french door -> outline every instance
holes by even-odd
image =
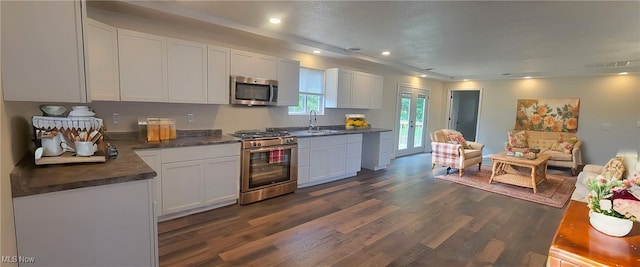
[[[398,92],[398,99],[396,123],[396,145],[395,156],[402,156],[424,152],[426,144],[426,133],[429,91],[421,88],[414,87],[407,85],[399,85]]]

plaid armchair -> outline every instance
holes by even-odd
[[[440,165],[447,166],[447,175],[451,168],[455,168],[459,170],[459,175],[463,176],[463,169],[478,163],[478,169],[480,169],[482,162],[482,150],[484,145],[479,143],[468,141],[464,141],[467,145],[466,149],[462,143],[452,143],[450,137],[452,135],[456,135],[463,136],[455,130],[443,129],[430,133],[432,150],[432,170],[436,164]]]

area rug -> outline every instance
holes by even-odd
[[[447,175],[443,174],[434,176],[437,178],[476,188],[495,193],[505,195],[511,197],[533,202],[558,208],[562,208],[570,198],[575,188],[576,178],[552,174],[547,174],[547,181],[541,183],[537,185],[537,193],[534,194],[532,189],[493,181],[490,185],[489,182],[492,172],[488,167],[484,167],[479,171],[475,168],[469,168],[465,170],[462,177],[460,177],[457,170],[453,170]]]

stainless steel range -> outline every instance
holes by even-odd
[[[242,139],[241,168],[240,199],[239,201],[241,205],[247,204],[274,197],[289,193],[294,192],[297,187],[297,137],[289,135],[287,132],[273,131],[266,131],[247,130],[243,131],[237,131],[233,135]]]

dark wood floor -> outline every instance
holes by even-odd
[[[159,253],[161,266],[429,266],[544,266],[549,246],[564,210],[491,193],[433,178],[429,153],[395,159],[388,169],[376,172],[364,170],[356,177],[309,188],[299,189],[295,193],[244,206],[235,205],[159,223]]]

